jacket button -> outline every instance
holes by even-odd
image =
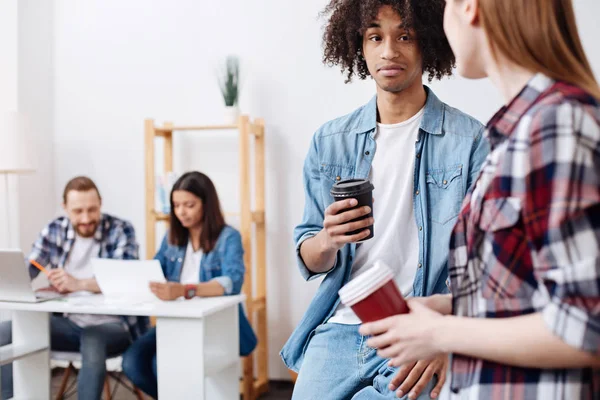
[[[423,229],[421,225],[419,228],[419,231],[423,231],[421,230]]]
[[[336,178],[336,181],[340,181],[341,179],[341,177],[340,176],[336,176],[335,180]]]
[[[420,153],[417,153],[416,156],[416,158],[420,158]]]
[[[444,180],[443,183],[445,185],[447,185],[448,181],[446,180]]]
[[[367,155],[370,155],[370,153],[371,152],[367,151],[366,150],[365,155],[369,156]]]
[[[422,266],[422,265],[420,262],[418,265],[418,268],[421,268]]]
[[[420,193],[420,192],[418,189],[416,192],[417,197],[419,195]]]

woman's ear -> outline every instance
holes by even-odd
[[[474,26],[480,26],[479,9],[479,0],[464,0],[463,10],[467,18],[469,23]]]

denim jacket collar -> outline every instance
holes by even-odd
[[[444,132],[442,131],[443,121],[443,111],[444,105],[433,92],[426,86],[424,86],[427,96],[424,113],[421,124],[420,129],[430,134],[436,135],[440,135]],[[374,131],[377,125],[377,96],[374,96],[363,108],[361,117],[355,129],[355,134],[362,134]]]

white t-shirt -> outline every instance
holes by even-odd
[[[64,267],[65,271],[76,279],[89,279],[94,277],[93,270],[90,262],[93,257],[98,257],[100,249],[100,245],[93,237],[87,238],[76,235],[74,243],[69,254],[69,257]],[[94,326],[109,323],[121,323],[122,321],[118,316],[110,315],[74,314],[69,314],[68,318],[80,327]]]
[[[191,240],[190,239],[187,246],[182,269],[180,283],[185,284],[191,284],[200,282],[200,266],[203,253],[202,248],[194,252]]]
[[[394,270],[396,283],[405,297],[411,293],[415,275],[418,267],[419,242],[413,204],[415,145],[424,111],[424,107],[411,118],[401,123],[390,125],[378,124],[375,138],[377,146],[369,177],[374,186],[373,196],[375,200],[373,207],[375,237],[358,245],[350,277],[352,279],[373,266],[376,260],[381,260]],[[344,324],[360,324],[361,322],[351,309],[340,303],[335,313],[328,322]]]

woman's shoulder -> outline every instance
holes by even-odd
[[[240,232],[236,229],[229,225],[225,225],[222,229],[220,233],[215,246],[215,250],[218,250],[219,252],[224,251],[233,247],[237,248],[242,246],[242,240]]]
[[[539,140],[550,140],[559,141],[567,136],[575,134],[571,139],[575,137],[587,137],[592,142],[597,144],[600,139],[600,107],[598,101],[576,86],[562,83],[555,85],[549,93],[539,99],[529,108],[520,122],[518,128],[528,131],[532,141]]]
[[[584,116],[588,117],[597,121],[600,117],[600,103],[592,96],[582,89],[574,85],[563,82],[556,82],[556,83],[539,96],[539,97],[525,114],[534,119],[539,119],[536,122],[555,124],[559,122],[571,121],[573,117]]]
[[[219,235],[219,241],[225,241],[229,238],[239,238],[241,241],[241,235],[239,231],[233,227],[229,225],[225,225],[222,229],[220,234]]]

